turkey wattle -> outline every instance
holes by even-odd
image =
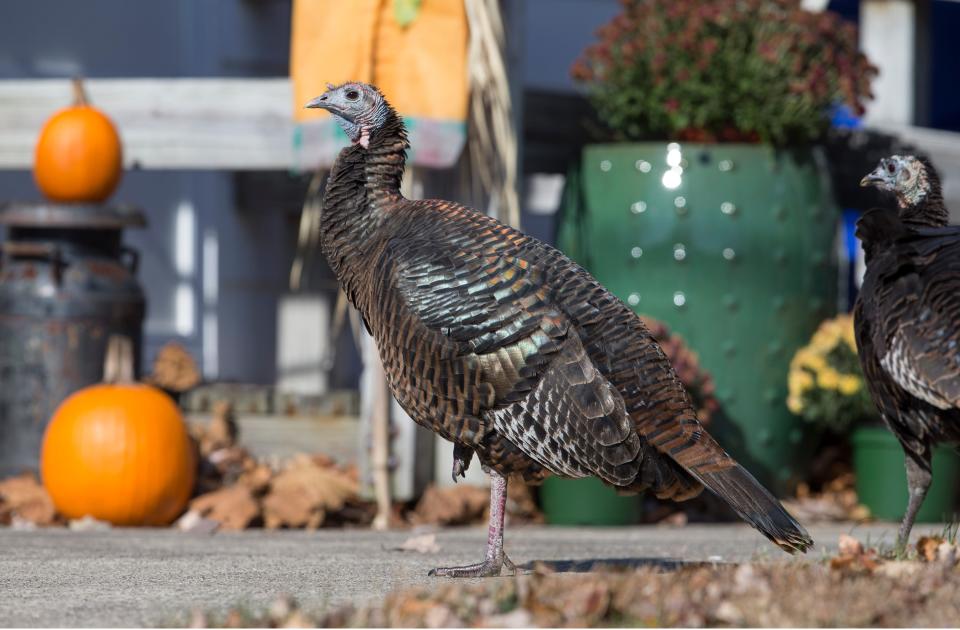
[[[625,492],[649,489],[661,498],[688,499],[707,487],[773,542],[789,552],[805,551],[813,541],[772,495],[726,453],[700,426],[690,399],[669,362],[640,319],[582,268],[553,248],[472,209],[445,200],[406,200],[399,191],[408,143],[402,121],[375,87],[358,82],[334,86],[306,106],[327,109],[353,142],[339,154],[326,186],[321,221],[321,247],[350,301],[358,309],[378,346],[391,391],[412,419],[454,443],[454,476],[464,471],[475,454],[492,476],[489,538],[485,560],[474,565],[436,569],[434,574],[452,576],[493,576],[512,566],[503,549],[503,515],[508,475],[518,475],[533,483],[550,474],[572,477],[594,476]]]

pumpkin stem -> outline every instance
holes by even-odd
[[[134,383],[133,348],[132,340],[128,336],[116,334],[109,336],[104,366],[103,382],[108,383]]]
[[[89,100],[81,77],[77,76],[72,78],[72,85],[74,97],[74,106],[80,107],[89,105]]]

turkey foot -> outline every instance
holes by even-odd
[[[509,571],[508,575],[517,575],[519,572],[515,564],[504,553],[498,562],[496,559],[487,558],[482,562],[474,564],[455,567],[444,567],[432,569],[429,573],[430,576],[451,577],[494,577],[503,575],[503,569],[505,568]]]
[[[468,469],[474,453],[470,448],[455,443],[453,451],[453,457],[452,476],[454,483],[458,483],[458,477],[465,477],[466,470]]]
[[[464,566],[435,568],[428,573],[432,576],[457,577],[488,577],[501,575],[505,566],[513,575],[517,575],[517,567],[507,556],[503,548],[503,536],[505,507],[507,494],[507,482],[506,478],[491,470],[490,516],[487,546],[485,558],[482,562]],[[456,466],[457,451],[455,447],[455,470]]]

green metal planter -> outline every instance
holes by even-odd
[[[625,143],[586,146],[579,171],[570,178],[558,234],[558,244],[636,311],[666,321],[699,355],[703,366],[713,374],[723,409],[709,429],[746,467],[774,489],[783,491],[801,474],[809,456],[804,426],[785,406],[788,363],[795,350],[806,342],[821,320],[835,312],[838,287],[834,248],[837,214],[819,154],[814,151],[780,151],[764,145]]]
[[[855,430],[852,435],[854,467],[856,478],[856,488],[859,501],[868,507],[872,516],[885,520],[898,521],[903,517],[908,501],[908,492],[904,466],[904,453],[895,436],[884,427],[862,427]],[[953,522],[956,518],[957,481],[960,477],[960,456],[949,446],[941,446],[934,449],[933,466],[933,481],[917,517],[917,522]]]
[[[546,479],[540,489],[540,502],[548,523],[554,525],[601,525],[610,526],[634,524],[638,521],[640,510],[640,498],[636,495],[620,495],[612,488],[605,485],[598,478],[567,479],[555,477]]]

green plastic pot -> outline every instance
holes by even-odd
[[[610,526],[636,524],[639,515],[640,499],[638,495],[626,496],[617,494],[615,490],[605,485],[598,478],[567,479],[555,477],[549,477],[540,488],[541,507],[549,524],[558,525],[589,525]]]
[[[778,150],[766,145],[718,144],[617,143],[586,146],[578,170],[569,177],[557,238],[558,245],[637,312],[665,321],[699,356],[701,365],[712,374],[722,409],[708,429],[732,455],[773,490],[784,492],[805,475],[811,454],[805,447],[809,427],[786,409],[787,375],[792,354],[807,341],[822,320],[836,312],[837,274],[834,249],[838,212],[817,150]]]
[[[908,503],[908,491],[904,463],[904,453],[896,437],[888,430],[882,427],[862,427],[855,430],[852,435],[854,468],[856,476],[856,488],[860,502],[868,507],[874,517],[884,520],[898,521],[902,519]],[[940,446],[934,449],[933,464],[933,481],[916,520],[920,522],[952,522],[956,513],[957,483],[960,478],[960,456],[952,449],[946,446]]]

